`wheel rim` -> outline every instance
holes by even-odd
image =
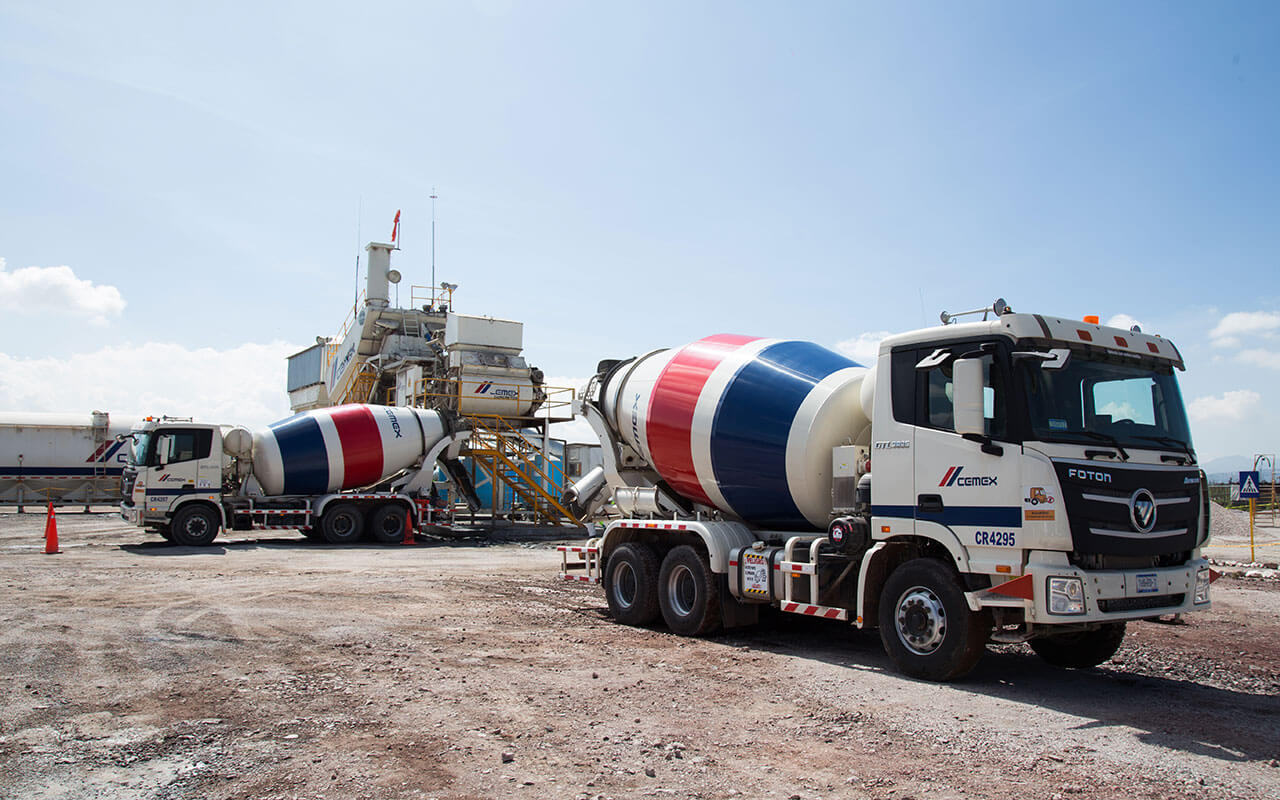
[[[896,629],[900,640],[908,650],[918,655],[929,655],[936,651],[945,638],[947,626],[946,612],[940,599],[931,589],[916,585],[904,592],[898,603],[895,615]]]
[[[335,516],[333,523],[333,530],[337,535],[342,536],[348,535],[353,529],[354,525],[354,519],[348,514],[342,513]]]
[[[189,537],[196,538],[200,537],[206,534],[208,530],[208,521],[199,515],[195,515],[189,518],[185,526],[186,532]]]
[[[384,535],[389,537],[396,535],[404,528],[403,521],[396,515],[389,515],[382,521],[382,530]]]
[[[685,617],[693,613],[697,597],[697,584],[694,574],[688,566],[680,564],[671,571],[667,585],[667,595],[670,607],[678,616]]]
[[[629,608],[635,603],[637,591],[636,575],[631,565],[623,560],[613,572],[612,587],[615,600],[621,608]]]

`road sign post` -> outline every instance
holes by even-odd
[[[1241,471],[1239,475],[1240,497],[1249,499],[1250,521],[1250,564],[1255,561],[1254,533],[1255,523],[1256,502],[1260,494],[1259,487],[1259,471]]]

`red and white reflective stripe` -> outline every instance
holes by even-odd
[[[250,530],[297,530],[299,526],[297,525],[272,525],[252,524]]]
[[[600,579],[584,575],[569,574],[563,572],[559,574],[563,580],[570,581],[576,581],[590,583],[598,583]]]
[[[811,563],[795,562],[788,562],[784,561],[778,565],[781,570],[797,574],[806,574],[810,575],[814,574],[815,565]]]
[[[672,523],[641,522],[633,523],[623,522],[616,525],[620,528],[642,529],[663,530],[676,530],[683,531],[688,529],[688,526],[684,524]]]
[[[784,602],[781,606],[781,611],[829,619],[848,620],[847,611],[843,609],[791,602]]]
[[[566,546],[558,546],[557,551],[565,553],[598,553],[598,547]]]
[[[287,509],[283,510],[265,509],[236,509],[235,514],[256,515],[279,515],[302,514],[309,513],[304,509]]]

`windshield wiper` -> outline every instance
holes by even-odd
[[[1194,452],[1187,443],[1177,438],[1163,435],[1158,436],[1140,435],[1136,435],[1131,438],[1140,439],[1170,445],[1171,449],[1178,449],[1185,453],[1192,464],[1196,463],[1196,457]]]
[[[1080,431],[1070,431],[1068,435],[1078,435],[1092,438],[1097,441],[1105,442],[1115,448],[1119,453],[1123,461],[1128,461],[1130,457],[1117,438],[1111,435],[1095,431],[1082,430]]]

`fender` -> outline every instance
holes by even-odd
[[[742,523],[719,521],[658,520],[624,519],[610,523],[599,540],[600,565],[607,564],[608,557],[615,548],[623,543],[635,541],[661,543],[665,540],[674,545],[684,543],[691,539],[700,540],[708,554],[712,573],[727,574],[729,569],[729,552],[737,547],[748,546],[760,538]]]
[[[180,497],[170,506],[165,518],[166,523],[170,523],[180,508],[193,502],[197,502],[214,507],[219,515],[222,531],[229,531],[225,510],[220,502],[216,498],[218,493],[212,492],[207,495],[199,495],[193,494]]]

